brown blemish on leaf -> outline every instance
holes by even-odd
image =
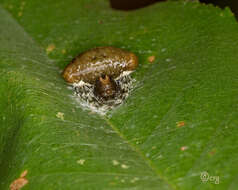
[[[212,156],[216,153],[216,149],[212,149],[209,153],[210,156]]]
[[[28,183],[28,180],[24,177],[26,177],[28,171],[26,170],[22,172],[19,178],[13,181],[10,185],[10,190],[19,190]]]
[[[179,149],[182,151],[184,151],[188,149],[188,147],[187,146],[183,146]]]
[[[28,172],[29,171],[25,170],[21,173],[20,177],[22,178],[26,177],[26,176]]]
[[[149,62],[152,63],[155,61],[155,56],[149,56],[148,59]]]
[[[21,17],[23,13],[20,11],[19,13],[18,11],[18,16]]]
[[[47,48],[46,49],[47,54],[51,53],[55,48],[55,45],[53,44],[49,44]]]
[[[108,184],[112,185],[116,185],[116,182],[113,182],[113,181]]]
[[[185,126],[185,121],[178,121],[180,122],[176,122],[177,127],[180,127],[178,128]]]

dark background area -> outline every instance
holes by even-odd
[[[158,2],[165,1],[167,0],[110,0],[112,8],[118,9],[121,10],[131,10],[145,7]],[[238,0],[199,0],[200,2],[208,4],[212,4],[220,7],[223,8],[227,6],[230,7],[230,8],[235,15],[238,20]],[[190,0],[192,1],[194,0]]]

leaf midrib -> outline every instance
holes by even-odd
[[[120,138],[128,144],[131,149],[135,151],[144,162],[155,174],[156,175],[161,179],[169,186],[171,190],[177,190],[178,188],[177,186],[169,182],[168,178],[167,178],[160,173],[160,172],[151,160],[146,157],[144,153],[133,144],[120,132],[116,126],[114,126],[106,116],[101,116],[104,121],[115,131]]]

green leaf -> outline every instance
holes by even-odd
[[[238,184],[237,172],[238,144],[238,111],[238,63],[238,26],[232,14],[228,9],[222,10],[214,7],[186,1],[159,3],[136,11],[126,12],[111,9],[107,0],[75,0],[63,1],[47,0],[43,1],[1,0],[0,15],[0,189],[9,189],[9,185],[24,171],[28,171],[26,178],[29,183],[22,188],[31,190],[44,189],[83,189],[142,189],[156,190],[201,189],[236,189]],[[137,81],[134,90],[124,104],[104,116],[83,109],[73,97],[73,93],[60,75],[63,68],[79,53],[96,46],[106,46],[108,45],[123,48],[137,54],[141,64],[133,76]],[[205,170],[208,174],[207,181],[203,182],[200,176]],[[148,62],[148,56],[156,56],[153,63]]]

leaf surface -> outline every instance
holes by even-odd
[[[238,26],[230,11],[187,1],[161,3],[131,12],[116,11],[110,8],[107,0],[79,0],[59,1],[51,0],[39,1],[1,0],[0,13],[0,163],[0,189],[8,189],[11,182],[18,178],[24,170],[28,170],[27,178],[29,183],[22,188],[34,190],[41,189],[156,189],[166,190],[191,189],[234,189],[238,186],[237,175],[238,167],[237,163],[238,153],[237,135],[238,77]],[[133,76],[137,80],[135,89],[123,105],[103,116],[83,109],[72,96],[73,92],[64,81],[60,74],[63,68],[79,53],[94,47],[107,45],[123,48],[137,54],[141,64]],[[207,182],[201,182],[200,175],[205,171],[209,174]],[[151,56],[155,56],[155,61],[151,64],[147,59]]]

